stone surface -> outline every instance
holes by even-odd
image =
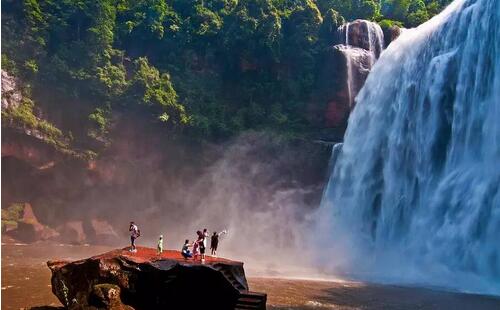
[[[61,261],[51,261],[47,263],[52,272],[52,291],[68,309],[88,309],[92,308],[105,309],[195,309],[199,308],[210,309],[234,309],[237,304],[246,303],[253,303],[253,309],[265,309],[265,294],[257,294],[249,292],[242,263],[221,258],[214,258],[208,257],[204,264],[199,261],[185,260],[178,251],[165,251],[159,256],[154,249],[138,247],[138,252],[133,253],[124,248],[75,262]]]
[[[115,245],[120,243],[120,238],[110,223],[105,220],[95,219],[90,219],[90,232],[87,232],[87,240],[89,243],[101,245],[111,245],[115,244]]]
[[[358,19],[343,25],[338,29],[339,43],[342,44],[363,49],[369,51],[373,52],[375,58],[378,58],[382,52],[384,45],[384,34],[381,28],[377,23],[360,19]]]
[[[75,220],[76,221],[69,221],[59,226],[56,230],[60,233],[59,241],[63,243],[76,244],[81,244],[85,243],[87,238],[83,226],[83,222]]]
[[[320,101],[319,105],[324,107],[321,120],[326,131],[321,139],[332,141],[341,141],[346,128],[349,116],[356,103],[355,98],[362,87],[371,69],[384,49],[385,43],[385,34],[377,23],[359,19],[345,24],[338,28],[336,35],[336,44],[326,51],[322,69],[319,80],[319,93],[316,100]],[[396,36],[390,33],[391,38]]]
[[[13,108],[17,108],[21,103],[23,97],[18,87],[16,79],[5,71],[1,69],[1,79],[2,81],[1,86],[2,100],[1,98],[2,105],[2,109]]]
[[[5,234],[19,241],[24,242],[29,242],[42,241],[46,240],[53,239],[59,236],[59,233],[53,229],[47,226],[40,223],[35,215],[31,206],[29,203],[24,203],[22,209],[22,214],[20,218],[17,222],[17,227],[5,232]]]
[[[391,26],[391,27],[383,29],[384,37],[384,44],[386,48],[391,42],[395,40],[400,36],[404,29],[397,26]]]

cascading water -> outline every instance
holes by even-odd
[[[339,36],[342,42],[339,43],[349,46],[349,45],[362,48],[373,53],[374,59],[378,58],[383,50],[384,38],[383,32],[380,26],[376,23],[370,21],[358,19],[352,22],[349,22],[339,27],[338,30]]]
[[[500,0],[456,0],[444,12],[417,28],[405,31],[381,56],[375,65],[357,98],[357,104],[350,117],[344,143],[324,194],[319,223],[321,228],[322,258],[327,258],[325,263],[335,269],[366,279],[391,282],[435,285],[455,289],[500,295]]]
[[[361,76],[366,76],[375,62],[383,51],[384,37],[381,27],[376,23],[364,20],[355,20],[355,21],[347,23],[337,29],[341,43],[335,47],[345,56],[347,77],[346,81],[348,94],[349,106],[352,108],[354,104],[354,98],[359,90],[359,81],[365,79]]]

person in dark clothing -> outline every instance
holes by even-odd
[[[211,246],[210,244],[211,251],[211,255],[213,256],[217,256],[217,251],[219,240],[220,235],[227,233],[227,232],[228,231],[224,230],[220,233],[214,232],[212,236],[211,237]]]
[[[218,236],[217,232],[214,232],[211,238],[211,244],[210,246],[211,250],[211,254],[212,256],[216,256],[216,253],[218,245],[219,239],[219,234]]]

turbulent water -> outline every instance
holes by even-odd
[[[344,144],[337,160],[322,202],[322,246],[328,253],[323,252],[325,263],[339,270],[374,280],[427,284],[463,290],[500,295],[500,0],[456,0],[444,12],[417,28],[406,31],[380,56],[356,100],[357,104],[350,118]]]

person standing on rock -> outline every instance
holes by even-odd
[[[201,236],[201,242],[200,246],[201,260],[203,263],[205,260],[205,253],[207,246],[207,240],[209,236],[208,231],[205,227]]]
[[[219,241],[219,237],[223,234],[228,233],[226,232],[228,231],[224,230],[220,233],[214,232],[211,238],[211,255],[215,257],[217,256],[217,249]]]
[[[130,253],[131,252],[137,252],[136,246],[135,245],[135,241],[140,235],[140,230],[139,230],[137,225],[132,221],[131,223],[130,221],[129,231],[131,235],[130,239],[131,241]]]
[[[201,231],[197,231],[197,238],[195,242],[194,240],[193,247],[193,258],[196,259],[196,258],[199,254],[202,241],[202,233]]]
[[[160,255],[162,254],[163,250],[163,235],[160,235],[157,245],[157,254]]]

